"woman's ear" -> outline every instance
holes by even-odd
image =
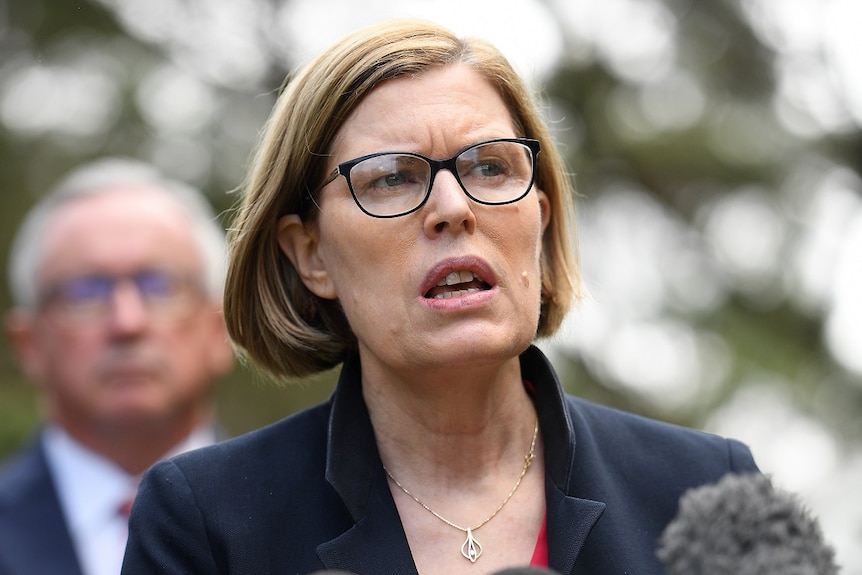
[[[313,226],[305,224],[297,214],[290,214],[281,217],[278,221],[277,238],[281,249],[291,262],[305,285],[310,291],[319,297],[326,299],[336,299],[337,294],[323,260],[320,256],[317,230]]]
[[[551,203],[548,197],[541,189],[537,189],[537,193],[540,210],[540,216],[542,224],[542,234],[547,228],[551,219]]]

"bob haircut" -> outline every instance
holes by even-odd
[[[509,110],[518,136],[540,140],[542,146],[534,184],[550,198],[551,218],[542,240],[542,299],[537,336],[549,336],[556,331],[574,299],[581,297],[581,281],[574,239],[573,190],[561,157],[525,84],[499,50],[482,40],[459,38],[446,29],[423,21],[403,20],[380,24],[350,34],[309,62],[293,79],[289,78],[265,126],[242,191],[235,219],[229,233],[229,257],[224,306],[226,325],[234,344],[262,369],[276,378],[304,376],[327,370],[342,362],[358,345],[338,302],[319,298],[307,290],[288,258],[281,252],[277,239],[277,221],[286,214],[299,214],[307,225],[316,225],[317,210],[309,209],[311,194],[318,189],[334,139],[357,105],[382,82],[396,78],[416,76],[428,70],[459,63],[469,66],[495,86]]]

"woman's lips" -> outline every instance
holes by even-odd
[[[469,269],[452,271],[444,277],[440,279],[434,287],[425,294],[425,297],[431,299],[445,299],[464,295],[492,288],[488,283],[483,280],[481,276]]]
[[[447,299],[494,289],[496,282],[496,277],[491,267],[483,259],[473,256],[463,256],[445,259],[434,265],[427,275],[422,288],[422,296],[427,299]]]

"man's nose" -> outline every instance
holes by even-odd
[[[141,293],[133,281],[126,279],[117,282],[112,293],[108,313],[111,326],[116,330],[122,332],[133,332],[141,329],[148,321],[149,310]]]

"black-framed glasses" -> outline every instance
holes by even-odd
[[[450,158],[442,160],[435,160],[413,152],[383,152],[366,155],[339,164],[318,189],[322,189],[340,175],[345,178],[355,203],[367,215],[379,218],[390,218],[406,215],[420,209],[429,198],[435,177],[442,168],[452,173],[467,196],[478,204],[501,205],[517,202],[528,194],[534,181],[537,156],[540,150],[540,141],[524,138],[501,138],[476,143],[466,147]]]
[[[114,294],[120,285],[128,283],[132,285],[149,313],[158,316],[171,316],[178,315],[189,309],[193,302],[198,300],[203,291],[201,282],[193,280],[192,276],[159,269],[150,269],[124,275],[88,274],[71,277],[55,283],[44,291],[40,299],[40,306],[60,311],[64,316],[77,321],[98,321],[108,316],[112,306]]]

